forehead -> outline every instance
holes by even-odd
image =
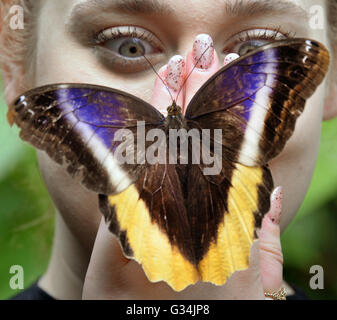
[[[214,35],[222,31],[232,34],[227,30],[240,31],[235,29],[244,27],[248,29],[253,26],[264,27],[267,23],[269,27],[285,26],[297,36],[319,39],[325,43],[327,28],[316,29],[308,27],[310,18],[315,9],[320,8],[324,18],[326,0],[206,0],[97,0],[45,0],[43,4],[43,10],[48,11],[44,16],[44,23],[49,25],[51,16],[59,16],[55,21],[60,24],[61,20],[64,26],[75,21],[76,23],[96,25],[103,28],[113,24],[135,25],[145,24],[151,27],[152,22],[171,33],[178,32],[190,34],[207,33]]]
[[[89,9],[94,7],[103,9],[121,11],[127,11],[137,13],[173,13],[178,14],[187,11],[191,13],[196,12],[202,13],[202,15],[214,13],[219,10],[228,14],[250,14],[260,10],[260,13],[265,13],[273,11],[286,12],[290,14],[295,13],[308,12],[313,5],[319,5],[324,6],[326,1],[322,0],[210,0],[206,1],[202,0],[187,0],[183,1],[177,0],[58,0],[60,1],[46,0],[43,4],[52,4],[60,9],[64,12],[70,12],[74,9],[79,8],[83,9],[86,7]]]

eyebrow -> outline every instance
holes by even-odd
[[[75,5],[72,11],[71,16],[84,10],[92,9],[92,8],[111,11],[122,13],[127,13],[150,14],[154,13],[159,14],[167,14],[173,11],[169,5],[163,1],[157,0],[88,0]]]
[[[75,37],[78,41],[84,45],[95,45],[94,41],[97,30],[104,27],[108,17],[112,14],[119,15],[119,14],[136,15],[149,15],[166,16],[173,15],[176,10],[166,0],[83,0],[73,6],[65,24],[67,33]],[[272,17],[272,16],[289,15],[293,18],[301,19],[302,23],[308,20],[308,13],[302,7],[290,0],[222,0],[223,8],[222,8],[224,16],[231,17],[258,17],[262,15]],[[88,32],[82,32],[85,28]]]
[[[163,15],[170,14],[175,11],[168,3],[163,0],[86,0],[74,6],[71,16],[75,16],[82,11],[95,8],[96,9],[116,12],[120,13],[141,14],[159,14]],[[299,16],[306,19],[308,15],[304,9],[292,1],[286,0],[223,0],[224,12],[225,13],[230,16],[251,16],[265,14],[271,15],[272,14],[290,14],[293,16]]]
[[[308,14],[306,10],[292,1],[284,0],[273,1],[269,0],[252,0],[248,1],[242,0],[237,0],[235,1],[224,1],[225,11],[227,15],[234,16],[249,16],[265,14],[289,14],[293,16],[298,16],[306,19],[308,18]]]

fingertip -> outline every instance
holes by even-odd
[[[158,75],[163,79],[166,77],[167,71],[167,66],[168,66],[166,63],[165,65],[161,67],[158,71]],[[159,81],[162,85],[162,82],[157,75],[156,80],[157,81]]]
[[[164,115],[168,106],[171,102],[171,97],[166,86],[163,82],[166,77],[167,73],[167,65],[165,65],[159,69],[157,73],[158,73],[155,80],[153,95],[152,94],[151,104],[161,112],[162,112]]]
[[[207,34],[200,34],[195,37],[193,44],[192,53],[194,64],[198,69],[208,69],[211,65],[213,61],[214,53],[214,45],[213,40],[211,36]]]
[[[275,188],[271,195],[270,200],[271,203],[269,212],[265,215],[262,221],[261,229],[257,231],[259,238],[269,238],[270,236],[275,237],[280,237],[280,221],[282,213],[282,202],[283,198],[282,187],[280,186]]]
[[[167,107],[174,101],[183,108],[183,94],[180,94],[181,87],[185,78],[186,65],[185,60],[182,56],[176,55],[171,57],[168,63],[159,70],[155,82],[153,96],[151,101],[152,105],[156,107],[159,111],[166,115],[167,111]]]
[[[240,56],[238,54],[234,53],[229,53],[229,55],[228,53],[224,59],[224,66],[225,66],[235,60],[239,58]]]
[[[186,63],[186,72],[188,79],[186,82],[186,93],[185,104],[188,105],[188,104],[195,94],[204,83],[215,73],[219,70],[220,64],[218,56],[216,52],[214,51],[213,59],[211,65],[206,69],[201,69],[196,67],[192,51],[187,54]]]
[[[218,56],[215,50],[212,48],[214,51],[213,57],[211,62],[207,68],[197,68],[194,56],[193,51],[188,52],[186,59],[186,70],[188,76],[190,73],[190,77],[193,78],[194,74],[200,74],[206,78],[206,79],[209,77],[219,69],[220,65]]]
[[[181,87],[183,83],[185,76],[185,59],[180,55],[176,55],[172,57],[171,57],[168,64],[167,65],[167,69],[166,73],[165,82],[168,86],[171,91],[172,89],[174,93],[177,93]]]
[[[267,215],[272,222],[278,225],[280,224],[280,221],[282,213],[282,212],[283,191],[282,186],[277,186],[273,191],[271,195],[271,206],[269,211]]]

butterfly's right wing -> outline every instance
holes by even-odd
[[[294,131],[296,120],[304,109],[306,100],[312,95],[324,78],[329,66],[329,52],[321,43],[307,39],[294,39],[280,40],[261,47],[223,67],[202,86],[188,105],[185,116],[187,120],[201,128],[222,128],[224,132],[222,144],[226,150],[227,160],[235,161],[247,166],[264,165],[279,154]]]
[[[200,248],[197,258],[199,262],[198,268],[202,280],[222,285],[233,272],[248,268],[250,247],[256,236],[256,229],[260,227],[263,216],[268,212],[270,205],[270,196],[273,186],[273,180],[267,163],[281,152],[294,130],[296,121],[303,110],[307,99],[311,96],[322,81],[328,69],[329,63],[329,53],[323,45],[315,41],[304,39],[287,39],[268,44],[234,61],[217,72],[200,88],[188,106],[185,117],[189,127],[199,129],[222,130],[222,137],[218,138],[209,134],[214,151],[219,146],[222,154],[213,153],[221,169],[221,173],[207,176],[203,170],[207,167],[204,162],[191,168],[187,185],[189,210],[188,215],[193,217],[196,224],[192,226],[192,238],[196,242],[195,247]]]
[[[37,148],[46,151],[53,160],[66,167],[67,171],[73,176],[78,176],[80,181],[90,190],[103,194],[114,194],[123,190],[135,181],[143,168],[142,162],[138,164],[134,158],[134,163],[122,164],[116,160],[115,153],[118,147],[124,142],[123,150],[133,153],[140,159],[144,159],[144,149],[135,147],[137,129],[146,131],[161,124],[164,120],[163,115],[149,104],[138,98],[121,91],[105,87],[87,84],[53,84],[37,88],[27,92],[20,96],[9,109],[8,120],[17,124],[21,128],[20,137]],[[123,133],[130,139],[123,140]],[[143,121],[137,128],[137,121]],[[130,131],[119,131],[124,128]]]

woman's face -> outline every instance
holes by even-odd
[[[244,53],[252,47],[286,36],[302,37],[315,39],[328,46],[326,30],[319,28],[319,21],[310,21],[310,8],[314,3],[310,1],[253,0],[249,1],[220,0],[187,0],[183,1],[171,0],[102,0],[98,1],[88,0],[45,0],[41,9],[38,27],[35,78],[31,86],[36,87],[51,83],[66,82],[91,83],[124,90],[149,102],[151,98],[155,75],[149,66],[140,55],[143,49],[157,69],[168,62],[169,58],[177,53],[184,56],[191,50],[194,38],[201,33],[207,33],[213,38],[215,50],[222,60],[228,52]],[[281,225],[284,228],[296,213],[303,199],[312,176],[319,144],[325,88],[323,83],[308,102],[304,112],[297,123],[295,132],[282,154],[271,162],[271,168],[275,184],[283,186],[284,194],[284,209]],[[67,175],[65,171],[58,166],[43,153],[39,151],[39,161],[46,183],[54,202],[70,229],[89,251],[93,243],[101,216],[98,208],[97,194],[88,191]],[[315,0],[315,5],[320,5],[325,11],[325,1]],[[99,35],[104,30],[105,40]],[[127,37],[140,39],[134,42]]]

